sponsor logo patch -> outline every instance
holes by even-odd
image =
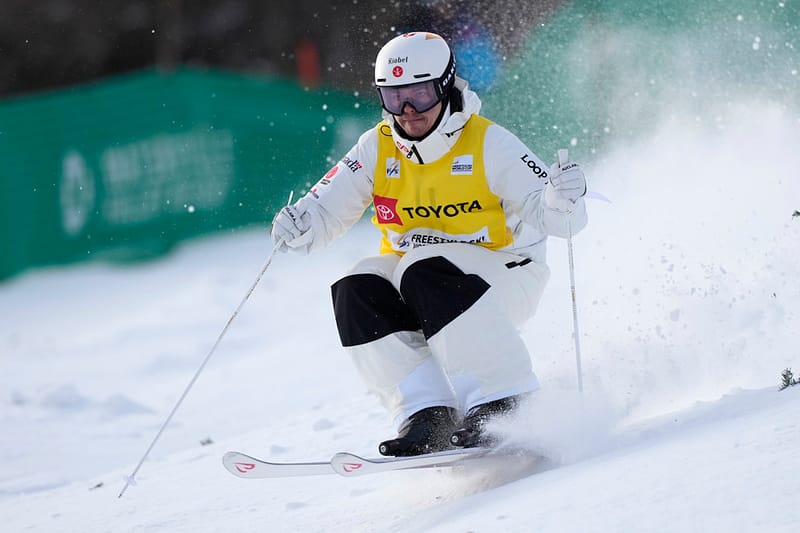
[[[398,159],[394,158],[386,158],[386,179],[395,178],[395,179],[400,177],[400,163]]]
[[[451,175],[471,175],[473,172],[473,157],[472,153],[467,155],[461,155],[454,158],[451,170]]]
[[[476,211],[480,211],[483,209],[478,200],[474,200],[450,204],[430,205],[421,205],[401,208],[410,219],[421,218],[433,218],[437,219],[446,218],[452,218],[464,214],[468,214]]]
[[[407,157],[410,157],[411,152],[411,148],[410,148],[404,144],[396,140],[395,141],[396,146],[399,150],[407,155]]]
[[[332,180],[335,175],[338,171],[340,166],[336,165],[330,169],[323,177],[322,180],[328,180],[328,181]]]
[[[318,194],[320,187],[325,187],[329,185],[332,181],[334,177],[338,172],[340,168],[338,164],[330,169],[317,183],[310,191],[315,198],[319,198],[319,194]]]
[[[373,201],[378,222],[384,224],[393,224],[402,225],[402,221],[397,213],[397,205],[398,199],[375,195]]]
[[[491,243],[488,227],[486,226],[473,233],[467,234],[453,234],[436,230],[431,228],[417,228],[405,233],[398,233],[387,229],[387,234],[392,245],[392,248],[398,251],[405,251],[433,244],[454,243],[485,244]]]
[[[535,175],[541,179],[546,180],[548,176],[547,171],[535,161],[531,159],[529,154],[524,154],[520,159],[531,171]]]
[[[357,160],[351,159],[346,156],[340,161],[348,167],[352,172],[356,172],[362,168],[362,164]]]

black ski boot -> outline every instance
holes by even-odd
[[[411,415],[400,427],[398,437],[379,443],[379,453],[385,456],[412,456],[444,450],[450,448],[449,440],[452,433],[457,427],[455,422],[456,410],[447,407],[437,406],[423,409]]]
[[[524,396],[519,395],[504,398],[478,405],[470,409],[459,428],[450,435],[450,443],[454,446],[467,448],[476,447],[492,447],[498,444],[498,437],[486,431],[485,427],[488,422],[506,416],[515,410]]]

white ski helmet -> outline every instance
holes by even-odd
[[[375,65],[375,82],[384,108],[391,113],[397,115],[401,114],[404,106],[409,103],[419,112],[426,111],[448,96],[455,82],[456,67],[454,57],[450,48],[442,37],[436,34],[427,32],[415,32],[400,35],[389,41],[378,53]]]

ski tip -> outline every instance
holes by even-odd
[[[264,460],[239,452],[226,452],[222,459],[223,466],[234,476],[245,479],[281,478],[288,477],[334,474],[329,461],[293,462],[272,462]]]
[[[231,451],[224,453],[222,463],[226,470],[238,477],[247,478],[249,473],[256,468],[256,461],[252,458],[239,452]]]
[[[223,455],[222,460],[224,462],[237,457],[241,457],[246,456],[240,452],[234,451],[228,451]]]

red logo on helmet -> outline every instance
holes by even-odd
[[[403,74],[403,68],[400,66],[396,66],[392,69],[392,73],[394,77],[401,77]]]

